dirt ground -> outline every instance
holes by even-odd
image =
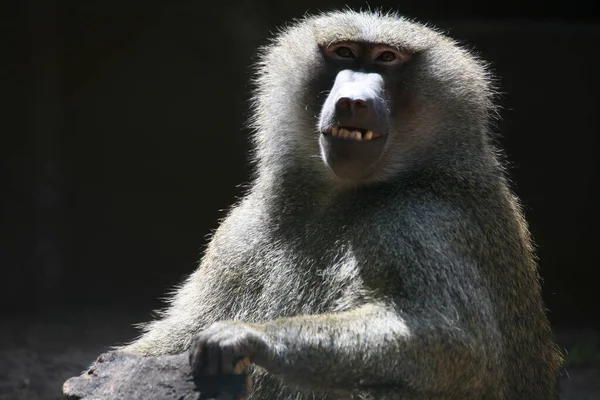
[[[149,319],[149,313],[112,312],[63,312],[34,316],[21,316],[4,319],[0,326],[0,400],[42,400],[61,399],[61,386],[65,380],[82,372],[98,355],[107,350],[109,346],[122,343],[135,337],[136,332],[130,325]],[[600,400],[600,365],[582,364],[567,366],[565,375],[561,381],[561,400]],[[557,334],[559,345],[568,349],[575,344],[580,336],[591,333],[578,330],[565,330]]]

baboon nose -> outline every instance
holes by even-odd
[[[348,97],[340,97],[336,103],[336,107],[339,111],[346,112],[350,112],[353,117],[364,118],[368,116],[371,108],[366,100],[362,99],[352,99]]]

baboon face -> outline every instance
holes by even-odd
[[[354,42],[342,42],[319,47],[324,60],[324,76],[333,76],[333,84],[322,107],[318,124],[320,149],[323,160],[336,175],[345,180],[360,181],[374,173],[386,147],[386,143],[391,133],[392,116],[398,114],[398,108],[402,106],[402,69],[412,56],[409,52],[402,52],[392,46],[381,44]]]
[[[488,76],[482,64],[450,39],[425,26],[411,22],[394,14],[362,13],[348,11],[309,18],[289,27],[278,36],[261,60],[257,83],[254,121],[256,128],[257,156],[264,166],[271,169],[271,173],[283,171],[292,174],[310,169],[310,177],[325,176],[353,185],[388,180],[417,166],[448,159],[468,157],[467,147],[479,145],[493,106],[490,101]]]

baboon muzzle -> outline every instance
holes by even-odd
[[[373,167],[382,156],[389,129],[389,117],[384,93],[385,89],[384,80],[380,74],[343,70],[338,73],[331,90],[323,105],[319,122],[321,134],[320,142],[322,155],[325,162],[338,177],[349,180],[359,181],[368,177]]]
[[[320,124],[324,131],[333,129],[356,128],[352,130],[348,129],[351,133],[357,131],[362,134],[360,138],[350,134],[348,139],[365,139],[364,134],[370,131],[376,136],[382,136],[387,134],[389,129],[389,117],[387,113],[386,101],[384,95],[384,80],[381,74],[361,72],[349,70],[342,70],[337,75],[332,88],[323,106],[320,119]]]

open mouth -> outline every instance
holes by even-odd
[[[366,140],[367,141],[374,140],[383,136],[370,130],[353,127],[334,127],[329,130],[322,132],[326,136],[330,136],[335,138],[342,139],[358,141]]]

